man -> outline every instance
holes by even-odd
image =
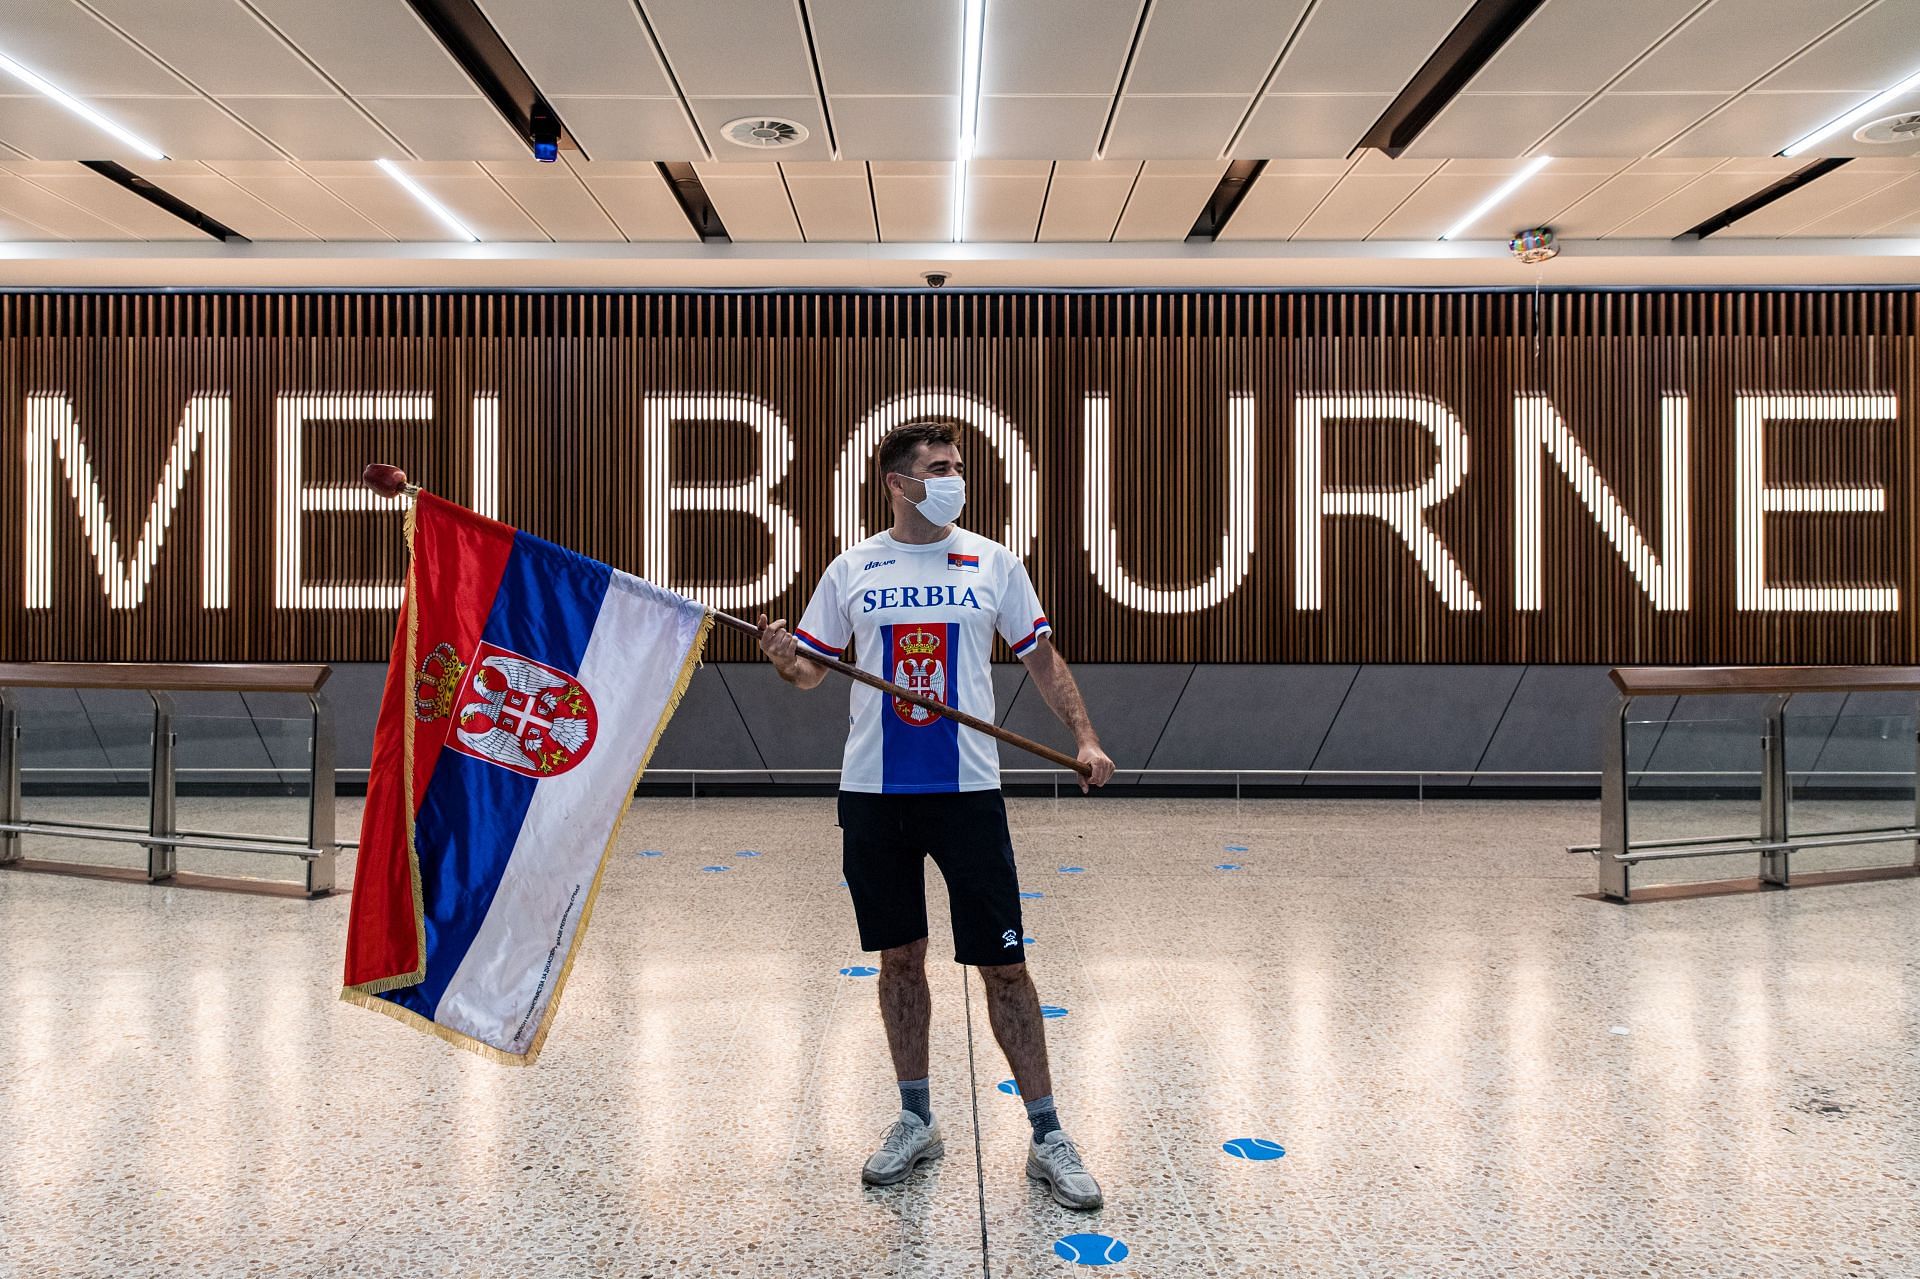
[[[1025,964],[1018,882],[993,740],[913,704],[855,684],[838,803],[844,866],[863,949],[880,952],[879,1002],[901,1095],[901,1113],[861,1172],[868,1185],[895,1184],[945,1149],[929,1100],[929,990],[924,965],[928,937],[923,862],[931,855],[949,890],[957,962],[978,967],[985,987],[990,1023],[1019,1087],[1033,1129],[1026,1171],[1067,1208],[1101,1207],[1102,1191],[1061,1127],[1054,1104],[1040,1001]],[[1050,707],[1074,734],[1079,759],[1091,767],[1091,785],[1103,785],[1113,773],[1021,560],[999,543],[956,527],[964,501],[964,467],[950,426],[923,422],[899,426],[881,442],[877,465],[891,502],[893,526],[844,552],[828,567],[795,631],[761,614],[762,649],[783,678],[802,690],[818,686],[827,670],[801,654],[840,657],[851,644],[860,667],[981,718],[996,718],[989,660],[996,631],[1023,662]]]

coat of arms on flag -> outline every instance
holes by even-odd
[[[529,1065],[539,1053],[590,915],[605,862],[634,787],[701,654],[711,618],[704,605],[422,492],[408,516],[409,578],[377,726],[351,909],[342,999],[383,1012],[497,1060]]]

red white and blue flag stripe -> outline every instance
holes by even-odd
[[[710,620],[704,606],[556,545],[423,493],[413,510],[409,578],[376,732],[352,903],[342,996],[500,1060],[525,1064],[537,1057],[585,928],[609,850],[639,776],[699,657]]]
[[[1035,618],[1027,635],[1020,640],[1010,645],[1011,651],[1015,657],[1023,657],[1032,651],[1039,638],[1052,633],[1051,623],[1042,615]]]
[[[978,554],[970,554],[949,552],[947,556],[947,566],[950,571],[961,571],[975,573],[980,572],[980,562]]]

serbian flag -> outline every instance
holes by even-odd
[[[342,999],[381,1012],[499,1061],[530,1065],[541,1047],[587,924],[612,843],[640,775],[699,658],[711,619],[703,605],[423,492],[408,513],[409,577],[377,724],[351,904]]]

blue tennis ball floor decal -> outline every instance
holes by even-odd
[[[839,975],[850,977],[869,977],[877,975],[878,970],[875,966],[857,965],[839,969]]]
[[[1044,892],[1033,890],[1021,890],[1018,895],[1022,899],[1040,899],[1045,896]]]
[[[1123,1241],[1112,1236],[1096,1233],[1078,1233],[1064,1236],[1054,1242],[1053,1248],[1056,1255],[1081,1265],[1092,1266],[1105,1266],[1124,1260],[1131,1251]]]
[[[741,850],[736,853],[736,857],[741,858],[757,858],[761,856],[760,851],[750,850]]]
[[[1222,1149],[1228,1154],[1239,1159],[1253,1161],[1264,1161],[1277,1160],[1287,1153],[1279,1143],[1264,1138],[1242,1137],[1224,1142]]]
[[[701,868],[703,872],[712,873],[720,873],[729,871],[731,867],[724,865],[709,865]]]
[[[1224,872],[1230,872],[1242,870],[1242,865],[1237,863],[1224,863],[1215,865],[1214,869]]]
[[[1062,866],[1058,868],[1060,874],[1078,874],[1085,873],[1085,868],[1080,866]]]
[[[648,849],[650,850],[641,850],[637,855],[644,858],[658,858],[664,856],[664,852],[661,850]]]
[[[1017,1097],[1021,1095],[1016,1079],[1006,1079],[996,1085],[998,1091],[1009,1096]]]
[[[1043,1018],[1051,1020],[1063,1018],[1068,1015],[1068,1009],[1062,1006],[1048,1005],[1042,1005],[1041,1011]]]

